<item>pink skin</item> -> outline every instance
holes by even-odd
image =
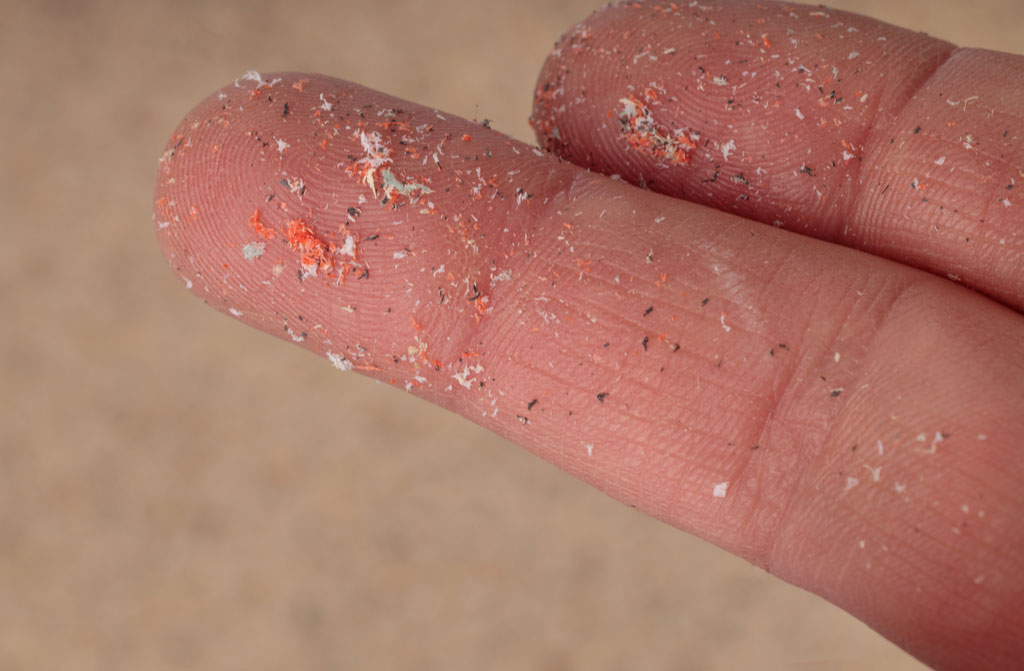
[[[658,191],[892,259],[960,281],[1020,310],[1024,306],[1024,230],[1020,225],[1024,203],[1024,145],[1019,114],[1024,88],[1024,68],[1019,56],[965,48],[846,12],[790,4],[725,2],[674,12],[657,10],[655,4],[624,3],[596,13],[563,36],[541,72],[533,119],[543,144],[573,162]],[[632,149],[623,141],[619,119],[623,96],[656,93],[650,107],[654,120],[668,128],[684,130],[698,138],[689,163],[681,166]]]
[[[1024,320],[1017,312],[923,271],[597,176],[479,125],[323,75],[275,74],[240,79],[199,104],[175,131],[159,167],[154,214],[161,246],[175,272],[207,303],[253,326],[460,413],[644,512],[711,541],[843,607],[931,665],[955,668],[1001,665],[1022,657],[1024,533],[1018,517],[1024,497],[1020,399],[1024,397]],[[704,171],[698,143],[690,163],[668,170],[617,148],[622,165],[685,181],[687,166]],[[989,278],[1011,304],[1020,299],[992,268],[976,268],[972,278]],[[790,165],[779,161],[763,179],[785,193]],[[816,210],[802,215],[807,222],[838,215]],[[863,32],[883,28],[858,18]],[[558,127],[586,127],[568,118]]]

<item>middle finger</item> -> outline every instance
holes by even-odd
[[[540,77],[532,122],[545,145],[571,161],[679,197],[890,258],[966,284],[1020,310],[1024,309],[1024,237],[1019,232],[1018,186],[1024,181],[1020,120],[1013,112],[1024,105],[1024,60],[1019,56],[963,48],[861,16],[804,5],[732,2],[676,8],[673,4],[621,3],[598,12],[564,36],[547,61]]]

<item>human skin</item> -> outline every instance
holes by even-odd
[[[564,36],[541,72],[533,120],[542,144],[565,161],[477,124],[322,75],[250,73],[198,104],[176,130],[159,165],[154,214],[160,246],[185,285],[214,308],[368,376],[391,383],[473,420],[643,512],[703,538],[841,606],[928,664],[942,668],[1003,668],[1024,657],[1024,529],[1018,519],[1024,497],[1024,317],[1024,230],[1014,187],[1024,180],[1019,110],[1024,102],[1024,59],[1004,54],[967,50],[858,16],[798,5],[732,3],[690,7],[629,2],[600,11]]]

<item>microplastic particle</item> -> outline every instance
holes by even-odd
[[[263,255],[265,251],[265,243],[261,242],[253,242],[244,246],[242,250],[245,259],[252,261]]]
[[[354,368],[352,362],[346,359],[343,355],[331,352],[327,352],[326,355],[334,367],[342,371],[350,371]]]

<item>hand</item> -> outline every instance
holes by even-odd
[[[706,539],[838,604],[931,665],[954,668],[1004,667],[1024,658],[1024,526],[1019,519],[1024,492],[1024,223],[1023,60],[1018,56],[966,49],[846,13],[788,4],[697,6],[629,2],[599,12],[563,37],[540,74],[533,124],[550,155],[477,124],[322,75],[249,73],[202,102],[181,122],[160,162],[155,208],[158,236],[168,260],[192,291],[219,310],[326,357],[336,366],[395,384],[484,425],[632,506]]]

